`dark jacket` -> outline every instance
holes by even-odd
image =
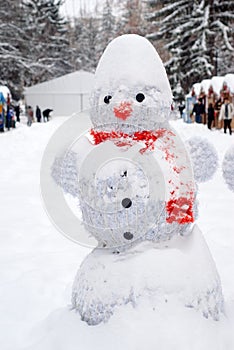
[[[195,103],[195,105],[194,105],[192,113],[195,113],[197,115],[201,115],[205,113],[205,108],[203,104]]]
[[[212,107],[208,107],[208,119],[210,120],[214,120],[214,108]]]
[[[36,110],[36,117],[37,119],[41,119],[41,111],[39,107],[37,105]]]

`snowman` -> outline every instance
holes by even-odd
[[[108,45],[101,58],[95,74],[95,84],[91,97],[90,122],[86,123],[79,137],[75,137],[80,120],[69,122],[69,135],[52,166],[53,185],[46,180],[43,186],[48,189],[43,194],[49,214],[54,210],[54,219],[68,237],[80,242],[77,231],[81,231],[95,239],[96,246],[86,258],[79,269],[73,285],[72,296],[72,308],[78,312],[82,321],[91,326],[109,322],[112,316],[121,309],[128,306],[136,309],[143,299],[153,311],[165,305],[175,305],[182,310],[186,308],[206,319],[219,320],[223,312],[223,299],[220,279],[214,262],[201,232],[195,222],[197,216],[196,183],[211,178],[216,169],[217,159],[215,150],[205,141],[194,138],[185,145],[170,124],[170,120],[174,118],[172,107],[172,93],[162,62],[153,46],[145,38],[132,34],[118,37]],[[55,203],[63,200],[64,209],[73,197],[75,204],[79,209],[79,218],[83,226],[75,224],[79,221],[66,209],[61,211]],[[62,199],[62,192],[71,199]],[[48,164],[52,164],[53,156],[46,165],[50,172]],[[53,204],[48,204],[49,198],[53,197]],[[61,140],[61,131],[56,140]],[[51,192],[47,195],[49,186]]]

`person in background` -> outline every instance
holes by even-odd
[[[219,113],[221,108],[222,102],[221,98],[220,97],[216,102],[215,105],[215,111],[216,109]]]
[[[39,122],[40,124],[41,120],[41,111],[39,107],[40,106],[36,106],[36,116],[37,122]]]
[[[222,100],[224,101],[225,97],[226,98],[230,99],[231,95],[230,97],[230,91],[226,82],[224,80],[222,88],[220,91],[220,95]]]
[[[224,132],[225,134],[228,127],[230,135],[232,135],[232,130],[231,125],[232,119],[234,116],[234,108],[233,104],[229,102],[229,98],[225,96],[224,101],[224,102],[221,107],[219,117],[219,121],[224,121]]]
[[[222,103],[222,101],[220,97],[215,103],[214,107],[215,109],[215,123],[214,123],[217,128],[220,128],[218,121],[218,119]]]
[[[0,113],[0,132],[4,132],[4,120],[3,113]]]
[[[7,111],[6,116],[6,127],[8,130],[9,131],[12,125],[12,115],[11,111],[13,111],[9,108]]]
[[[214,108],[212,103],[209,103],[208,110],[208,122],[207,126],[208,124],[208,129],[212,130],[211,129],[212,122],[214,122]]]
[[[182,119],[183,111],[185,109],[185,105],[181,102],[180,101],[178,108],[178,109],[180,113],[180,116]]]
[[[15,106],[15,110],[16,120],[18,122],[20,122],[20,107],[19,103]]]
[[[4,132],[4,110],[3,106],[4,108],[4,103],[6,102],[4,96],[2,92],[0,92],[0,131],[3,132]]]
[[[192,113],[193,114],[195,114],[195,119],[196,123],[202,123],[202,117],[204,116],[205,112],[205,107],[203,103],[202,102],[202,98],[199,98],[197,102],[197,104],[196,102],[193,108]]]
[[[33,121],[33,108],[30,106],[28,106],[27,109],[27,115],[28,119],[27,124],[28,126],[32,126],[31,125]]]
[[[7,97],[6,101],[7,107],[7,114],[8,114],[10,107],[11,102],[10,98],[10,94],[8,93],[7,92]]]
[[[48,122],[49,120],[50,112],[54,111],[53,110],[48,108],[49,109],[45,109],[43,112],[43,116],[44,122]]]
[[[9,112],[10,118],[11,127],[14,128],[16,127],[16,121],[14,112],[13,108],[10,108]]]

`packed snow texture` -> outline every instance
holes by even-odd
[[[57,157],[54,162],[51,175],[56,183],[63,188],[64,192],[70,194],[75,197],[78,198],[79,191],[78,187],[77,176],[77,154],[71,151],[68,151],[65,156],[61,157]]]
[[[122,254],[112,254],[102,249],[95,249],[86,259],[79,270],[73,287],[72,306],[79,311],[82,320],[86,321],[89,325],[96,325],[102,322],[107,322],[117,308],[130,303],[133,308],[137,307],[140,299],[149,299],[151,308],[159,309],[162,303],[179,303],[182,309],[188,307],[200,312],[205,317],[218,321],[223,310],[223,301],[221,285],[215,265],[200,231],[195,225],[193,231],[189,237],[178,236],[168,242],[163,244],[142,243]],[[145,266],[143,275],[138,272]]]
[[[224,178],[226,183],[230,190],[234,191],[234,145],[232,145],[227,151],[224,157],[222,165],[223,175]]]
[[[139,298],[136,307],[131,303],[118,307],[108,322],[92,327],[81,321],[79,314],[70,310],[70,298],[74,277],[79,266],[90,249],[76,245],[57,232],[46,215],[41,201],[39,187],[40,162],[46,145],[57,127],[65,120],[57,118],[43,124],[34,124],[29,129],[24,123],[23,118],[21,125],[17,124],[16,130],[0,135],[1,150],[8,150],[1,153],[0,209],[2,214],[1,220],[0,271],[1,280],[0,293],[1,298],[0,311],[0,347],[5,350],[74,350],[78,348],[84,350],[122,349],[127,350],[136,350],[145,348],[153,350],[157,347],[161,350],[179,349],[184,350],[233,350],[234,346],[233,330],[234,326],[234,285],[232,276],[234,271],[234,236],[233,215],[234,199],[233,194],[225,185],[220,166],[211,181],[199,184],[198,190],[199,210],[198,224],[205,237],[218,269],[222,282],[225,312],[218,322],[201,316],[201,312],[193,308],[181,307],[181,302],[165,302],[166,297],[157,301],[160,307],[152,309],[150,298]],[[205,125],[187,124],[180,120],[172,123],[184,141],[197,134],[206,138],[217,149],[220,161],[233,142],[233,136],[225,135],[219,130],[209,131]],[[147,263],[142,263],[137,270],[132,266],[132,278],[143,280],[144,273],[148,273]],[[175,283],[180,283],[180,272],[172,277]],[[167,266],[161,265],[162,276],[167,274]],[[148,259],[154,253],[157,260],[156,249],[151,248]],[[193,282],[191,274],[187,283],[188,289]],[[132,257],[140,263],[140,255]],[[174,262],[167,258],[172,270]],[[116,279],[116,292],[120,289]],[[200,259],[199,249],[197,255],[197,263]],[[176,256],[176,248],[172,254]],[[199,275],[202,279],[203,270]]]
[[[164,66],[158,54],[150,42],[143,37],[133,34],[127,34],[119,37],[112,41],[107,47],[98,64],[95,75],[95,89],[112,85],[126,84],[128,86],[132,84],[147,86],[157,87],[158,91],[162,94],[162,101],[163,97],[168,103],[172,102],[172,96],[170,87]]]

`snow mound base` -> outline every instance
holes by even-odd
[[[212,257],[201,233],[197,226],[194,226],[192,234],[186,237],[176,236],[165,244],[154,245],[150,242],[143,242],[136,247],[119,254],[115,254],[103,249],[95,249],[85,260],[78,271],[73,287],[72,300],[72,305],[79,313],[83,321],[90,325],[96,325],[102,322],[107,322],[118,308],[129,304],[136,308],[142,300],[148,300],[152,308],[157,309],[161,304],[169,303],[173,306],[175,300],[182,309],[187,308],[192,308],[194,313],[199,312],[203,317],[219,320],[223,310],[223,300],[220,280]]]
[[[141,349],[153,350],[157,349],[164,350],[184,349],[197,350],[231,350],[233,349],[228,332],[230,327],[224,316],[220,322],[210,321],[204,318],[201,318],[199,314],[194,314],[193,310],[186,308],[182,309],[176,302],[161,303],[157,308],[153,308],[147,300],[142,300],[136,309],[130,305],[120,307],[110,321],[106,324],[101,324],[96,327],[90,327],[79,319],[75,311],[68,308],[60,309],[54,312],[38,326],[36,327],[31,335],[31,345],[19,350],[50,350],[54,349],[61,350],[120,350],[143,350]]]

